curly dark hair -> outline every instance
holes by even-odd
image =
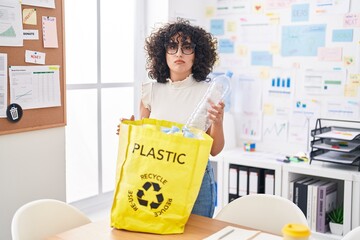
[[[196,81],[203,81],[207,79],[209,74],[212,70],[215,63],[218,57],[216,50],[217,48],[217,40],[212,35],[212,34],[197,26],[191,26],[189,20],[179,19],[175,22],[166,24],[150,35],[146,40],[145,45],[145,49],[147,52],[146,67],[148,71],[148,75],[151,79],[155,79],[161,83],[165,83],[166,79],[170,77],[170,70],[166,61],[166,54],[165,45],[169,43],[173,36],[180,34],[183,43],[188,37],[192,43],[196,44],[195,51],[195,56],[194,63],[192,67],[192,74]]]

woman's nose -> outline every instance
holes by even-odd
[[[182,51],[182,47],[179,43],[178,48],[176,54],[177,56],[181,56],[183,54]]]

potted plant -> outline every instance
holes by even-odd
[[[341,206],[339,206],[328,213],[329,223],[329,225],[331,233],[342,236],[341,235],[343,234],[343,207]]]

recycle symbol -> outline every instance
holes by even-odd
[[[152,190],[155,192],[159,192],[160,188],[161,189],[159,184],[158,183],[150,182],[146,182],[142,187],[142,189],[139,189],[137,193],[137,196],[139,204],[143,206],[147,206],[150,205],[150,208],[153,209],[157,209],[161,204],[164,200],[162,193],[155,194],[157,202],[152,201],[149,205],[149,200],[146,200],[146,192],[151,191],[150,189],[152,185]],[[145,189],[145,193],[144,191]]]

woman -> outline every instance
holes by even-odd
[[[210,33],[199,27],[193,26],[187,21],[181,19],[176,22],[167,24],[151,34],[146,41],[145,48],[147,55],[147,68],[149,78],[157,80],[144,83],[142,87],[142,97],[140,105],[140,118],[151,118],[168,120],[185,124],[188,119],[205,93],[208,87],[208,75],[212,70],[217,57],[216,48],[217,42]],[[192,211],[192,213],[208,217],[213,217],[216,196],[213,170],[210,163],[208,163],[204,176],[200,191]],[[221,152],[224,146],[223,120],[224,106],[222,102],[217,105],[212,104],[212,108],[208,111],[208,116],[212,122],[212,124],[207,132],[213,139],[213,143],[210,155],[214,156]]]

